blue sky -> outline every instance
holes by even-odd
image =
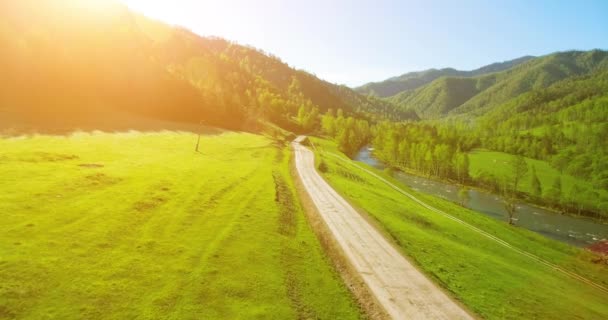
[[[132,7],[150,16],[175,24],[182,25],[202,35],[213,35],[256,47],[279,57],[291,66],[309,71],[328,81],[353,86],[394,76],[407,72],[433,68],[452,67],[465,70],[473,69],[489,63],[507,60],[526,55],[541,55],[553,52],[574,49],[586,50],[595,48],[608,49],[608,0],[545,1],[478,1],[474,0],[458,1],[328,0],[282,0],[204,0],[200,1],[176,0],[168,1],[122,0]]]

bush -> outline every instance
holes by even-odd
[[[392,177],[394,175],[395,171],[395,169],[391,167],[388,167],[383,170],[385,174]]]
[[[328,170],[328,168],[326,164],[323,160],[321,160],[318,166],[318,170],[323,173],[326,173]]]

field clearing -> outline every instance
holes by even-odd
[[[338,160],[319,151],[316,156],[325,163],[327,169],[324,175],[328,182],[355,205],[365,211],[420,269],[481,317],[488,319],[604,319],[608,317],[608,294],[566,276],[502,246],[452,220],[433,212],[404,196],[351,163]],[[383,173],[364,164],[356,164],[377,173],[427,203],[487,232],[565,269],[584,276],[604,286],[608,286],[607,265],[592,262],[598,258],[590,252],[551,240],[526,230],[511,226],[441,199],[417,193]],[[339,154],[334,143],[319,139],[312,139],[319,150]]]
[[[527,193],[531,193],[531,167],[534,166],[541,185],[543,194],[546,194],[553,184],[557,177],[561,177],[562,189],[562,194],[568,196],[575,184],[582,190],[581,195],[588,191],[594,191],[599,193],[601,199],[608,199],[608,190],[597,189],[588,181],[574,177],[568,174],[562,174],[545,161],[528,158],[525,158],[530,169],[519,185],[518,189]],[[501,152],[478,150],[469,153],[470,161],[470,174],[473,178],[477,177],[484,171],[500,176],[504,176],[511,173],[510,161],[512,161],[512,155]],[[581,199],[581,201],[599,200],[597,199]]]
[[[190,133],[170,132],[145,133],[126,132],[122,133],[78,133],[67,136],[34,136],[0,139],[0,319],[290,319],[295,318],[356,319],[362,316],[350,293],[326,258],[298,203],[289,172],[290,151],[286,147],[260,135],[226,132],[201,137],[201,153],[193,152],[196,136]]]

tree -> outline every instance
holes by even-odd
[[[301,105],[298,110],[297,119],[298,123],[303,127],[305,122],[305,120],[307,113],[306,107],[303,105]]]
[[[469,158],[467,153],[461,152],[458,150],[455,157],[454,156],[455,161],[454,165],[457,179],[460,183],[464,183],[469,177],[468,173],[469,169]]]
[[[532,171],[530,184],[531,186],[531,192],[534,197],[539,198],[542,196],[542,187],[539,179],[537,176],[536,171],[534,166],[532,166]]]
[[[518,155],[514,156],[511,162],[513,178],[513,191],[516,192],[518,191],[518,185],[522,178],[527,174],[528,168],[527,164],[523,155]]]
[[[466,187],[464,187],[459,190],[458,197],[460,201],[460,203],[463,207],[467,207],[470,200],[470,190]]]
[[[516,197],[515,199],[516,191],[515,184],[510,182],[516,182],[507,175],[498,178],[498,182],[501,186],[502,195],[503,197],[502,201],[508,217],[508,221],[510,225],[514,225],[515,216],[517,207],[516,206]]]
[[[508,223],[511,225],[515,225],[515,219],[517,206],[516,205],[515,198],[510,195],[505,194],[503,198],[503,204],[508,216]]]
[[[353,154],[354,150],[353,141],[353,136],[352,129],[348,128],[343,128],[339,129],[341,130],[338,134],[336,140],[337,138],[338,149],[345,154],[349,156]]]
[[[561,176],[557,176],[554,182],[548,193],[548,197],[552,200],[556,202],[558,202],[561,200],[562,192]]]
[[[333,138],[334,137],[336,136],[336,131],[337,131],[335,118],[333,114],[333,110],[331,109],[330,108],[326,114],[322,116],[321,123],[322,132],[327,135]]]

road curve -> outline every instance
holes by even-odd
[[[300,179],[316,208],[349,261],[381,305],[393,319],[474,319],[470,315],[428,279],[409,262],[375,229],[320,176],[315,169],[313,152],[300,144],[306,137],[300,136],[292,144],[295,154],[295,165]]]

